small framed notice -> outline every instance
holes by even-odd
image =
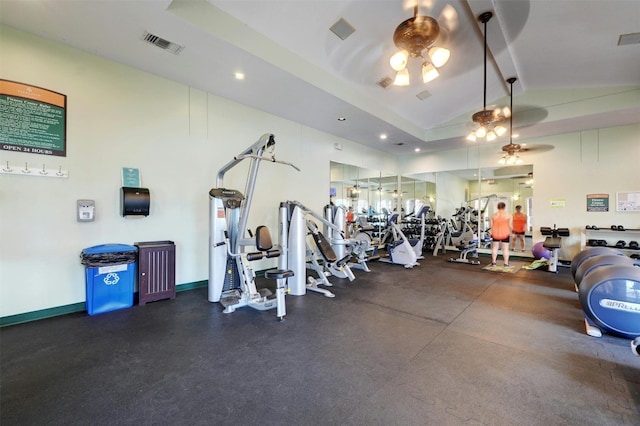
[[[587,194],[587,212],[609,212],[609,194]]]
[[[640,191],[631,191],[629,192],[617,192],[616,203],[616,210],[619,212],[640,212]]]
[[[141,188],[141,181],[140,170],[137,168],[122,167],[122,187]]]

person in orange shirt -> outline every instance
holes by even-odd
[[[346,217],[347,224],[354,222],[355,218],[354,216],[353,207],[349,207],[347,212]]]
[[[525,235],[527,220],[526,214],[522,213],[522,206],[518,205],[515,207],[516,211],[513,215],[512,221],[513,225],[513,231],[512,235],[513,239],[511,242],[511,248],[514,252],[516,249],[517,241],[520,240],[521,251],[524,252],[525,244]]]
[[[506,206],[504,202],[499,202],[497,206],[497,211],[492,215],[491,222],[492,250],[492,266],[496,265],[498,250],[500,246],[504,262],[504,267],[509,267],[509,246],[512,224],[512,215],[504,210]]]

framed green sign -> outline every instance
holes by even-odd
[[[47,155],[66,156],[66,95],[38,87],[12,81],[0,79],[0,146],[2,150]]]
[[[587,194],[587,212],[609,212],[609,194]]]

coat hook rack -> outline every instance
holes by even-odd
[[[61,165],[56,169],[47,168],[46,164],[43,163],[41,169],[31,169],[26,161],[23,168],[12,168],[8,161],[6,161],[6,166],[0,168],[0,174],[9,174],[27,176],[45,177],[68,178],[69,176],[67,170],[63,170]]]

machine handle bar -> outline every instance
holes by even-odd
[[[236,160],[241,160],[247,158],[251,158],[261,160],[288,165],[294,168],[295,170],[300,171],[300,169],[296,166],[289,162],[282,161],[280,160],[276,160],[275,156],[267,157],[269,156],[261,156],[253,154],[242,154],[235,157],[233,158]]]

